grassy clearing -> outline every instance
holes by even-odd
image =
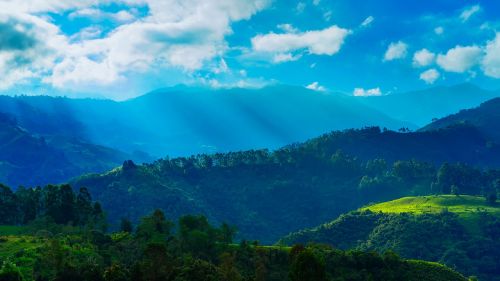
[[[21,226],[20,226],[1,225],[0,226],[0,236],[17,235],[21,234],[25,232],[25,227]]]
[[[10,260],[16,263],[20,270],[26,280],[32,280],[32,271],[35,261],[37,255],[36,251],[43,243],[42,239],[31,236],[0,236],[0,261]]]
[[[361,210],[369,210],[373,212],[394,213],[408,213],[417,215],[422,214],[426,214],[439,213],[445,211],[456,213],[462,218],[466,218],[472,215],[474,216],[483,213],[487,213],[493,215],[500,216],[500,204],[492,205],[488,204],[484,197],[463,195],[458,196],[452,195],[440,195],[438,196],[406,197],[395,200],[369,206],[361,208]]]

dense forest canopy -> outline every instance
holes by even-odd
[[[483,162],[499,161],[494,148],[481,141],[482,149],[464,150],[448,143],[458,136],[474,137],[467,134],[469,128],[458,128],[436,132],[414,133],[385,132],[377,128],[341,132],[334,132],[301,144],[290,145],[274,151],[262,150],[225,153],[159,160],[151,164],[137,165],[128,161],[120,168],[101,175],[90,175],[78,178],[72,183],[77,187],[86,187],[107,208],[111,223],[116,225],[120,217],[126,214],[134,221],[156,208],[162,208],[173,219],[187,213],[202,213],[215,222],[227,221],[237,225],[246,237],[272,243],[292,231],[322,223],[339,215],[368,203],[393,199],[409,195],[450,194],[454,187],[464,194],[481,195],[497,194],[499,171],[477,166],[445,161],[470,158]],[[442,137],[445,141],[433,146],[433,141]],[[413,150],[415,152],[402,155],[398,152]],[[356,149],[358,153],[348,154],[338,148],[352,152]],[[433,147],[439,147],[440,152],[434,152]],[[469,141],[459,137],[458,141]],[[433,152],[419,153],[425,150]]]
[[[93,203],[84,189],[74,199],[69,186],[49,186],[41,190],[43,197],[51,198],[55,195],[59,201],[58,212],[47,211],[44,215],[46,222],[40,223],[37,218],[21,227],[11,227],[10,231],[18,231],[5,237],[6,226],[0,228],[0,280],[31,281],[64,281],[68,280],[85,281],[224,281],[263,280],[278,281],[284,280],[299,281],[340,280],[433,280],[437,281],[466,280],[463,276],[441,265],[422,261],[406,260],[389,251],[382,255],[371,252],[336,250],[330,247],[318,245],[286,247],[274,246],[260,246],[257,241],[251,242],[244,240],[237,243],[233,240],[237,229],[224,223],[218,227],[212,226],[204,216],[190,215],[182,216],[176,223],[169,221],[160,209],[142,219],[135,228],[127,218],[122,219],[120,232],[106,233],[94,227],[96,215],[102,216],[101,210]],[[70,213],[71,207],[82,203],[89,209],[87,222],[77,219],[88,213],[76,212],[72,216],[61,217],[61,212]],[[52,199],[45,199],[46,204]]]

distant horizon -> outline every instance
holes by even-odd
[[[58,94],[40,94],[36,93],[30,94],[26,94],[13,93],[9,91],[0,91],[0,96],[17,97],[48,97],[57,98],[80,99],[85,99],[106,100],[118,102],[122,102],[135,99],[153,93],[160,91],[165,91],[179,89],[214,91],[237,90],[259,90],[276,87],[288,87],[308,90],[312,92],[316,92],[326,94],[342,94],[346,96],[359,98],[374,97],[382,97],[392,95],[396,95],[408,93],[429,91],[430,90],[442,88],[452,88],[466,85],[470,85],[489,92],[499,92],[500,96],[500,88],[493,88],[483,87],[477,84],[470,82],[460,82],[460,83],[445,85],[436,85],[424,86],[421,88],[411,90],[390,92],[372,96],[356,96],[349,92],[344,92],[337,90],[316,91],[303,86],[290,84],[278,83],[265,85],[261,87],[251,88],[237,87],[217,88],[213,88],[206,85],[196,84],[197,85],[183,84],[179,84],[171,86],[165,86],[149,90],[137,95],[123,99],[116,99],[109,97],[90,94],[90,92],[86,97],[84,93],[79,93],[78,96],[56,92]]]

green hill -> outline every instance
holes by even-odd
[[[290,145],[274,151],[258,150],[161,159],[150,164],[138,165],[131,163],[107,173],[80,177],[71,182],[76,188],[87,187],[95,198],[107,209],[110,222],[115,225],[121,217],[128,216],[135,222],[142,216],[157,208],[165,210],[168,216],[173,219],[187,213],[202,213],[215,222],[225,221],[237,225],[244,237],[272,243],[292,231],[315,226],[334,217],[372,202],[391,200],[405,196],[439,193],[449,194],[453,185],[458,187],[464,194],[480,195],[495,189],[494,181],[500,178],[500,172],[493,170],[486,172],[482,170],[459,164],[442,165],[443,162],[455,163],[460,162],[478,166],[491,164],[491,168],[500,166],[500,146],[487,146],[487,141],[471,128],[466,127],[440,130],[436,132],[403,133],[383,130],[376,127],[325,134],[304,143]]]
[[[373,250],[380,252],[392,250],[406,258],[415,258],[439,262],[454,268],[464,274],[479,276],[481,280],[500,280],[500,254],[497,250],[500,246],[500,204],[489,205],[483,197],[459,195],[407,197],[383,203],[367,206],[341,216],[335,220],[317,227],[289,234],[279,242],[283,244],[308,243],[308,242],[325,243],[343,249]]]
[[[455,196],[457,195],[442,195],[438,196],[405,197],[395,200],[372,205],[366,207],[360,208],[360,211],[364,211],[368,210],[374,212],[379,212],[391,214],[398,214],[405,213],[417,215],[426,214],[438,214],[444,211],[452,212],[462,218],[467,218],[471,216],[475,216],[487,213],[491,215],[500,216],[500,205],[492,205],[488,203],[484,197],[465,195]]]

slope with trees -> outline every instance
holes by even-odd
[[[411,258],[438,261],[465,274],[478,276],[482,280],[500,280],[500,256],[497,250],[500,246],[500,205],[485,198],[465,195],[409,197],[364,207],[356,211],[342,215],[335,220],[312,229],[308,229],[293,233],[281,239],[280,244],[309,243],[307,242],[325,243],[344,250],[352,249],[382,252],[391,250],[406,258]]]

